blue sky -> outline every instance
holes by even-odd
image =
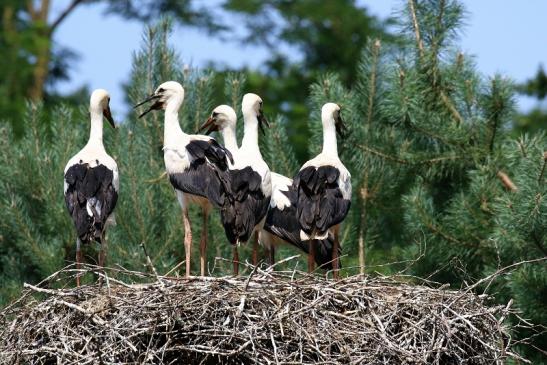
[[[464,3],[469,14],[460,42],[461,48],[466,54],[474,56],[479,70],[487,76],[499,72],[517,81],[523,81],[533,76],[537,70],[539,64],[547,65],[547,23],[544,18],[547,13],[547,1],[543,0],[465,0]],[[100,4],[78,7],[55,32],[54,40],[61,45],[66,46],[77,52],[80,58],[71,73],[71,81],[58,84],[57,89],[61,92],[68,92],[86,83],[91,88],[105,88],[111,92],[113,111],[119,113],[126,111],[128,107],[123,104],[123,93],[120,85],[128,78],[131,67],[132,53],[138,49],[141,39],[142,25],[137,22],[125,20],[113,15],[107,16],[103,14],[104,7]],[[173,35],[171,41],[183,58],[183,62],[199,67],[204,66],[209,61],[219,61],[219,54],[223,57],[223,62],[228,65],[258,67],[268,55],[265,49],[253,47],[252,57],[248,57],[249,53],[242,45],[213,39],[198,31],[187,28],[177,28]],[[384,19],[392,14],[392,10],[401,6],[401,0],[362,0],[358,2],[367,7],[372,14]],[[527,110],[535,105],[535,101],[529,98],[519,97],[518,101],[520,110]],[[53,1],[53,14],[63,9],[69,1],[65,0]]]

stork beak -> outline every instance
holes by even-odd
[[[112,117],[111,112],[109,105],[107,105],[107,106],[103,111],[103,115],[108,121],[112,127],[112,128],[116,129],[115,124]]]
[[[216,123],[216,117],[210,116],[206,121],[198,130],[198,132],[201,132],[206,129],[205,134],[208,135],[213,132],[219,130],[219,126]]]
[[[265,124],[269,129],[270,125],[263,113],[262,108],[260,108],[257,118],[258,120],[260,129],[263,135],[265,135],[265,131],[263,125]]]
[[[347,130],[347,128],[344,123],[341,117],[340,113],[339,112],[335,119],[335,126],[337,134],[342,138],[344,138],[346,134]]]
[[[138,116],[138,118],[141,118],[148,113],[153,110],[158,110],[162,108],[163,104],[162,100],[158,100],[153,104],[145,111]],[[152,94],[144,100],[134,106],[134,109],[144,104],[153,100],[158,99],[162,96],[158,94]]]

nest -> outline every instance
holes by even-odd
[[[508,306],[486,306],[486,295],[478,296],[467,290],[453,291],[429,285],[412,285],[402,278],[355,276],[335,281],[299,272],[281,272],[255,267],[248,277],[169,278],[133,272],[100,271],[87,267],[102,278],[100,284],[69,289],[67,279],[72,279],[76,270],[69,268],[55,274],[38,286],[25,285],[23,297],[0,313],[0,364],[36,363],[43,364],[151,363],[248,364],[252,363],[305,364],[482,364],[504,363],[508,358],[522,359],[510,349],[512,345],[504,321],[510,310]],[[63,280],[68,285],[63,289],[47,289],[45,285],[59,286]]]

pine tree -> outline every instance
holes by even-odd
[[[339,103],[350,130],[350,137],[339,142],[342,160],[352,173],[353,195],[352,208],[346,222],[343,237],[344,266],[353,274],[358,256],[360,271],[403,272],[457,286],[476,281],[501,267],[525,260],[537,260],[522,266],[494,286],[480,288],[498,294],[499,303],[506,303],[511,297],[527,319],[538,325],[546,323],[544,301],[547,278],[545,263],[536,261],[546,256],[545,245],[546,210],[545,195],[544,151],[547,141],[544,134],[514,140],[508,132],[513,116],[514,86],[499,74],[488,79],[478,73],[471,59],[457,50],[456,39],[465,15],[463,7],[456,1],[409,0],[401,13],[402,45],[383,50],[379,41],[370,43],[363,56],[356,84],[346,90],[335,75],[327,75],[312,87],[310,102],[311,155],[321,146],[320,106],[329,100]],[[545,349],[545,334],[535,337],[533,345]],[[523,338],[531,333],[516,333]],[[384,265],[395,260],[398,264]],[[529,357],[535,352],[527,350]]]

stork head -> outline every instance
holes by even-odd
[[[263,113],[263,108],[262,110],[263,103],[262,99],[257,95],[252,93],[248,93],[244,95],[242,102],[242,112],[245,118],[246,119],[256,117],[258,121],[259,126],[263,134],[265,133],[263,127],[264,123],[269,128],[269,124]]]
[[[225,128],[230,128],[235,130],[237,121],[237,116],[233,108],[227,105],[221,105],[216,107],[213,111],[211,115],[203,125],[199,128],[199,132],[206,130],[205,133],[209,134],[214,131],[222,130]]]
[[[115,129],[115,125],[111,113],[109,105],[110,99],[109,93],[104,89],[95,89],[91,95],[90,102],[90,112],[94,112],[103,115],[108,121],[111,126]]]
[[[344,137],[347,129],[341,117],[341,108],[338,104],[329,102],[323,105],[322,110],[322,118],[323,126],[325,127],[333,122],[336,129],[336,131],[340,137]]]
[[[184,90],[181,84],[175,81],[167,81],[158,86],[154,93],[141,102],[134,106],[136,108],[148,102],[153,102],[148,109],[139,115],[139,119],[153,110],[170,109],[178,111],[184,99]]]

